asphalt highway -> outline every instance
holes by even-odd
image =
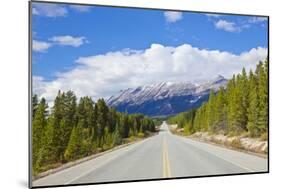
[[[267,171],[267,159],[209,144],[174,135],[169,130],[166,122],[163,122],[159,134],[128,146],[105,154],[96,158],[77,165],[34,181],[33,186],[65,185],[70,184],[108,182],[117,181],[134,180],[153,179],[175,177],[183,177],[226,174],[257,172],[263,172]]]

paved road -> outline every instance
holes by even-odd
[[[161,126],[161,130],[158,135],[148,138],[144,140],[128,146],[105,154],[89,161],[37,180],[33,182],[33,186],[70,184],[103,182],[129,180],[153,179],[157,178],[178,177],[195,176],[238,173],[259,172],[267,171],[267,160],[259,157],[223,148],[185,138],[171,134],[165,122]]]

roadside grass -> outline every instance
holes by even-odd
[[[54,164],[49,164],[45,166],[42,166],[38,168],[38,172],[37,172],[33,175],[35,176],[39,174],[48,170],[54,169],[63,165],[63,163],[52,163]]]
[[[230,146],[238,149],[244,149],[244,147],[242,145],[240,138],[237,138],[233,139],[233,140],[230,144]]]
[[[266,155],[268,151],[268,149],[264,149],[262,147],[262,143],[258,144],[260,146],[254,147],[252,146],[257,144],[255,143],[259,142],[267,141],[268,139],[268,133],[264,133],[260,136],[257,138],[252,138],[250,132],[246,131],[232,131],[228,132],[225,130],[217,130],[214,132],[209,131],[205,131],[191,132],[189,128],[187,127],[182,128],[172,127],[169,124],[170,131],[174,134],[181,136],[188,137],[193,139],[197,139],[204,142],[208,142],[226,147],[232,149],[241,150],[246,152],[250,152],[262,155]],[[246,139],[246,143],[241,143]],[[251,146],[251,141],[253,142]],[[261,151],[262,148],[263,150]]]
[[[262,134],[260,138],[262,141],[267,141],[268,139],[268,133],[266,132]]]

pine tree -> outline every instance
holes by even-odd
[[[36,94],[32,96],[32,116],[34,120],[35,113],[38,107],[38,97]]]
[[[96,104],[98,110],[97,115],[98,113],[97,118],[97,131],[98,137],[100,137],[104,136],[104,130],[108,125],[108,112],[109,110],[104,100],[105,99],[99,99]]]
[[[56,150],[56,146],[54,144],[54,135],[55,131],[54,124],[54,119],[53,115],[50,115],[47,120],[47,123],[46,130],[42,139],[41,147],[38,155],[38,159],[37,162],[33,162],[35,165],[38,171],[39,171],[39,169],[56,162],[57,160],[56,153],[55,155]],[[35,172],[34,172],[35,174],[37,173]]]
[[[36,171],[35,169],[37,169],[36,165],[38,165],[37,162],[40,150],[42,148],[44,132],[45,132],[47,121],[46,119],[47,115],[47,109],[48,107],[44,98],[43,97],[38,105],[37,110],[36,110],[32,124],[32,156],[33,166],[33,170]]]
[[[64,154],[64,158],[68,161],[76,159],[80,157],[83,151],[82,148],[82,135],[83,123],[80,121],[77,126],[73,128],[71,134],[70,139],[68,143],[67,148]]]
[[[63,103],[63,118],[61,121],[60,127],[61,139],[61,147],[59,153],[62,161],[64,161],[64,160],[63,156],[69,141],[71,133],[73,128],[77,123],[76,115],[76,111],[77,107],[76,100],[77,99],[75,95],[72,91],[67,91],[65,94],[64,98],[62,99]]]
[[[258,81],[258,91],[259,103],[258,108],[259,112],[258,123],[259,128],[261,132],[262,133],[267,132],[268,122],[268,83],[267,68],[263,67],[268,65],[266,64],[268,63],[262,64],[264,63],[260,62],[259,67],[259,72],[257,73]]]
[[[120,145],[122,142],[122,138],[119,132],[119,124],[117,123],[114,133],[113,138],[113,145],[115,146],[116,145]]]
[[[216,104],[215,109],[216,107],[215,116],[215,124],[214,122],[215,127],[214,129],[215,131],[224,130],[224,132],[227,128],[226,127],[226,109],[224,95],[224,90],[222,87],[218,92],[217,96],[216,97]]]
[[[252,137],[256,137],[259,135],[260,131],[258,125],[259,112],[258,105],[258,100],[257,87],[257,83],[256,78],[251,69],[249,77],[249,106],[247,110],[248,119],[247,128],[249,132]]]
[[[238,110],[239,106],[239,104],[237,98],[236,78],[236,77],[234,74],[233,77],[228,83],[226,92],[227,94],[227,127],[228,131],[233,132],[233,131],[236,132],[237,130],[237,116],[236,114]]]
[[[210,91],[209,99],[207,105],[207,128],[212,131],[213,131],[213,129],[215,122],[215,116],[214,116],[216,112],[214,111],[216,111],[215,106],[215,95],[213,90]]]
[[[91,141],[95,139],[95,136],[92,136],[96,133],[95,130],[95,112],[92,99],[89,97],[82,97],[79,102],[76,113],[76,118],[79,123],[80,121],[80,123],[85,131],[86,139],[87,140]]]
[[[104,135],[102,136],[103,138],[103,145],[102,146],[103,150],[106,150],[111,147],[112,142],[110,132],[109,134],[109,130],[107,126],[104,130]]]
[[[95,143],[97,143],[98,137],[98,108],[97,104],[93,104],[93,109],[94,107],[93,112],[93,119],[92,117],[93,121],[93,132],[94,134],[92,136],[92,140],[93,142],[96,141]]]
[[[129,131],[129,137],[130,137],[134,136],[134,132],[132,128],[130,128]]]
[[[132,128],[133,132],[133,135],[136,136],[138,132],[138,128],[137,130],[138,126],[137,120],[134,116],[133,123],[133,130]]]
[[[76,125],[77,121],[75,114],[76,114],[76,97],[72,91],[69,91],[65,93],[64,92],[62,93],[59,91],[57,96],[54,102],[53,113],[52,111],[54,118],[54,134],[53,139],[56,151],[55,153],[58,161],[64,162],[64,153],[67,146],[71,134],[72,128]]]
[[[114,108],[110,108],[108,114],[108,122],[109,132],[112,133],[114,132],[116,126],[117,120],[117,113],[115,109]]]
[[[39,172],[55,167],[59,164],[63,163],[87,156],[95,152],[108,149],[122,143],[122,138],[130,136],[135,136],[138,132],[155,131],[155,125],[151,119],[140,114],[128,115],[125,113],[116,112],[116,110],[108,107],[103,99],[99,99],[95,105],[90,97],[82,97],[79,102],[78,107],[76,103],[76,97],[72,91],[64,92],[58,91],[50,115],[47,114],[47,105],[44,98],[38,105],[36,95],[33,99],[34,109],[35,114],[33,121],[33,162],[34,176]]]
[[[246,68],[243,68],[241,78],[241,80],[238,87],[239,87],[240,92],[240,96],[241,112],[242,112],[241,119],[241,128],[244,130],[246,130],[246,126],[248,121],[247,118],[247,109],[249,105],[248,99],[249,93],[249,88],[247,75],[245,69]]]
[[[246,73],[244,73],[245,75],[243,76],[239,74],[238,74],[236,78],[235,95],[234,101],[235,111],[234,117],[235,121],[235,125],[234,131],[238,133],[243,132],[241,131],[246,131],[247,118],[247,114],[248,98],[247,100],[248,96],[247,78]],[[243,71],[245,72],[244,68]]]
[[[248,131],[252,137],[266,136],[268,129],[268,59],[264,63],[261,62],[256,66],[255,75],[251,69],[250,73],[248,77],[246,71],[243,67],[241,74],[233,75],[233,78],[229,80],[225,89],[221,88],[215,95],[212,90],[210,93],[208,102],[202,104],[201,107],[197,108],[193,119],[191,115],[192,111],[181,113],[169,119],[169,122],[178,124],[179,127],[184,127],[186,133],[201,131],[206,131],[217,132],[222,131],[229,134],[240,134],[243,132]]]

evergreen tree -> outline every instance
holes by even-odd
[[[56,154],[53,152],[56,152],[56,147],[54,144],[54,132],[55,134],[54,121],[55,121],[53,115],[50,115],[48,118],[46,129],[43,136],[40,151],[39,149],[38,160],[35,162],[33,162],[33,166],[35,163],[36,169],[36,170],[40,171],[40,167],[41,169],[45,166],[50,165],[56,162],[57,160]],[[35,173],[37,173],[36,171]]]
[[[108,122],[109,132],[112,133],[114,132],[117,122],[117,113],[115,109],[114,108],[110,108],[108,114]]]
[[[243,68],[242,73],[237,82],[238,98],[239,107],[238,112],[239,117],[238,118],[241,130],[246,131],[247,119],[247,109],[249,105],[248,98],[249,94],[249,90],[247,74],[246,73],[245,68]]]
[[[47,116],[47,109],[48,107],[44,98],[43,97],[38,105],[37,110],[36,110],[32,125],[32,156],[33,166],[33,170],[37,169],[36,165],[38,165],[37,162],[40,150],[44,141],[42,141],[43,139],[44,134],[46,127],[45,129],[47,122],[46,118]]]
[[[38,105],[38,97],[36,94],[32,96],[32,116],[34,120],[35,113],[37,109]]]
[[[215,122],[215,117],[214,115],[216,114],[215,110],[216,112],[215,105],[215,95],[213,90],[211,90],[210,93],[208,102],[207,107],[207,128],[212,131],[213,131],[213,129]]]
[[[248,88],[246,82],[247,82],[247,78],[243,79],[243,76],[239,74],[238,74],[236,78],[236,85],[234,91],[235,91],[234,96],[234,103],[233,105],[235,106],[234,111],[235,112],[234,116],[235,124],[233,130],[233,131],[238,133],[246,130],[247,118],[247,114],[248,95],[248,91],[247,93]]]
[[[129,131],[129,137],[130,137],[134,136],[134,132],[132,128],[130,128]]]
[[[67,146],[67,148],[64,154],[65,159],[68,161],[76,159],[81,156],[82,152],[82,133],[83,125],[81,121],[80,121],[77,126],[72,129],[71,136]]]
[[[238,110],[239,106],[239,103],[237,103],[237,95],[236,82],[236,78],[234,74],[233,77],[228,83],[227,86],[226,94],[227,92],[227,127],[228,131],[237,131],[236,126],[238,126],[236,117],[237,118],[236,114]]]
[[[259,64],[259,71],[257,72],[258,82],[258,91],[259,103],[258,107],[259,113],[258,122],[258,126],[261,132],[262,133],[267,132],[268,122],[268,81],[267,68],[264,67],[267,66],[267,63],[263,64],[261,61]]]
[[[61,140],[61,147],[59,151],[60,156],[62,161],[64,161],[64,160],[63,156],[69,141],[70,137],[73,127],[77,124],[76,113],[76,105],[77,107],[76,100],[77,99],[76,97],[72,91],[68,91],[64,94],[64,98],[62,99],[63,105],[62,103],[63,109],[63,118],[61,121],[60,128]]]
[[[99,99],[96,104],[98,110],[97,115],[98,113],[97,118],[97,134],[99,138],[103,136],[104,136],[104,130],[108,125],[108,112],[109,110],[104,100],[105,99]]]
[[[232,79],[229,80],[226,89],[222,88],[215,94],[212,90],[210,93],[208,102],[204,103],[195,111],[195,115],[191,116],[192,111],[181,113],[167,120],[171,123],[177,123],[179,128],[184,128],[186,133],[190,133],[198,131],[207,131],[216,132],[223,131],[223,133],[238,134],[248,131],[252,137],[258,137],[268,132],[268,59],[264,63],[260,62],[257,66],[254,74],[251,70],[248,77],[246,71],[243,67],[241,74],[233,75]]]
[[[248,119],[247,127],[249,132],[252,137],[257,137],[259,134],[258,120],[259,116],[258,103],[257,86],[257,83],[256,78],[251,69],[249,79],[249,106],[247,111]]]
[[[117,124],[113,135],[113,145],[118,145],[122,144],[122,138],[119,131],[119,124]]]
[[[94,111],[93,112],[93,132],[94,134],[92,136],[92,140],[93,142],[98,140],[98,125],[97,127],[98,121],[98,108],[97,104],[93,104]]]
[[[224,130],[224,132],[227,128],[226,123],[226,109],[224,95],[224,90],[222,87],[218,92],[218,93],[216,97],[216,104],[215,109],[217,110],[213,113],[215,113],[215,120],[214,127],[214,131]]]
[[[82,97],[79,102],[78,107],[76,103],[76,97],[72,91],[64,92],[58,91],[50,115],[48,115],[45,99],[42,99],[38,105],[37,95],[33,96],[33,106],[35,114],[34,114],[32,131],[33,149],[33,172],[35,176],[38,172],[47,170],[67,161],[71,161],[91,154],[99,151],[114,147],[116,145],[122,144],[122,139],[131,136],[135,136],[138,132],[155,131],[155,126],[152,120],[140,114],[129,115],[126,113],[121,113],[112,108],[108,107],[103,99],[99,99],[95,105],[90,97]]]
[[[78,122],[81,121],[82,127],[83,128],[84,128],[86,132],[87,138],[91,138],[91,140],[95,138],[93,135],[94,135],[95,131],[95,112],[93,102],[91,98],[89,97],[82,97],[79,102],[77,109],[76,116],[76,118]]]

